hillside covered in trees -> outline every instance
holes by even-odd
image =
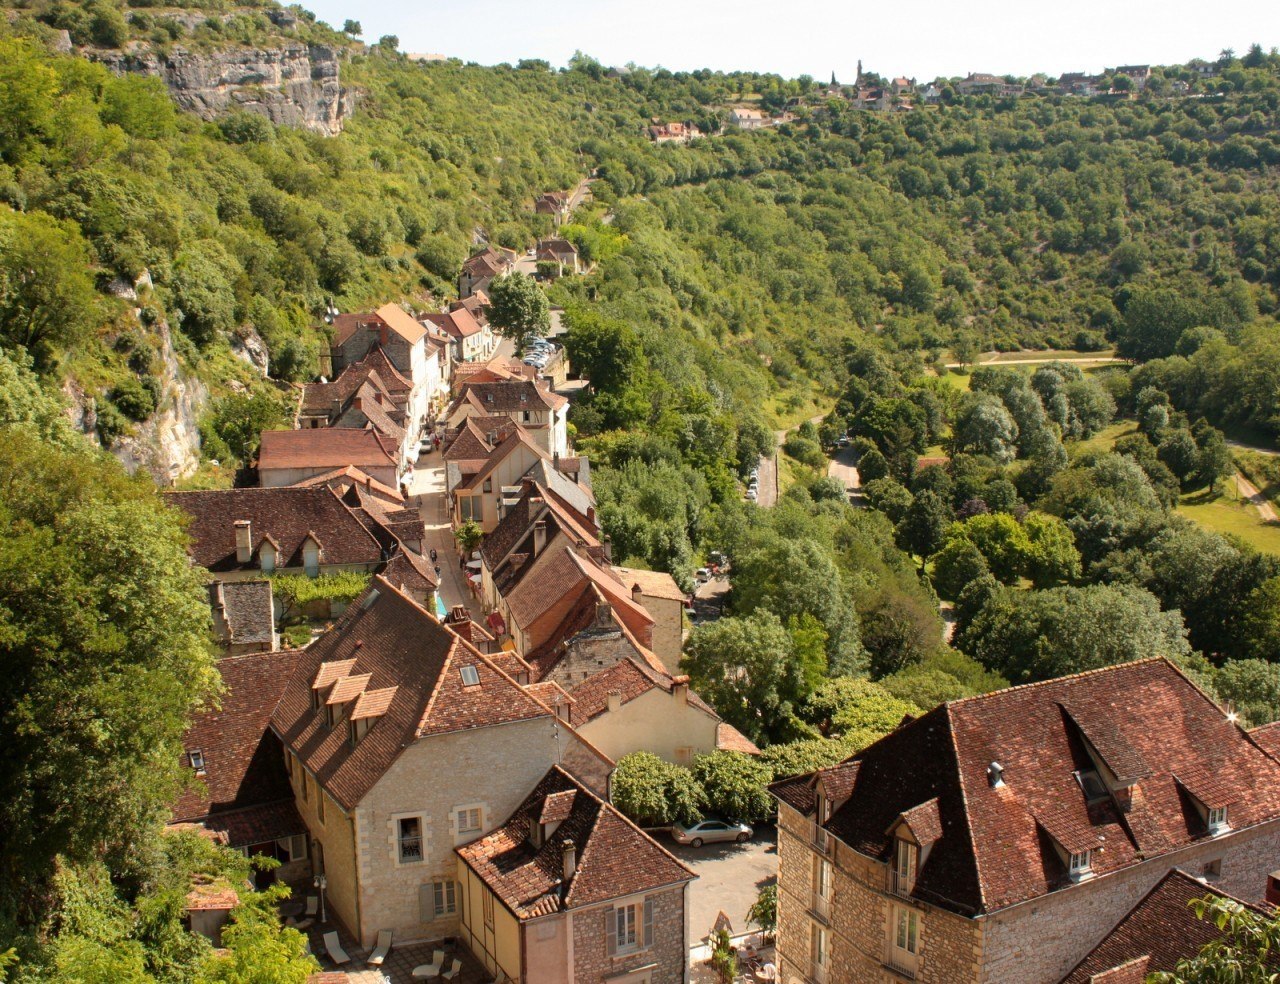
[[[1232,468],[1224,428],[1273,442],[1280,433],[1280,57],[1259,50],[1221,58],[1207,76],[1172,66],[1155,79],[1194,81],[1182,97],[1158,83],[1136,98],[956,97],[912,113],[868,113],[816,95],[810,79],[638,69],[616,78],[586,55],[559,71],[538,60],[494,67],[408,60],[390,37],[368,47],[292,8],[210,2],[178,11],[104,1],[28,0],[0,17],[0,474],[9,493],[0,509],[0,652],[13,667],[0,694],[0,734],[18,736],[0,770],[0,948],[18,947],[17,980],[238,981],[239,960],[276,967],[280,981],[306,978],[300,940],[248,919],[226,955],[190,942],[178,919],[190,875],[244,880],[237,856],[155,835],[179,781],[178,744],[189,713],[217,698],[216,670],[202,634],[202,588],[185,559],[182,530],[151,487],[89,444],[117,450],[180,399],[196,409],[202,468],[189,482],[218,485],[252,462],[258,429],[284,420],[294,385],[321,372],[326,314],[400,301],[426,312],[451,299],[458,265],[483,241],[524,249],[551,228],[532,201],[594,175],[593,200],[563,230],[595,270],[548,287],[565,312],[571,361],[592,384],[570,413],[576,445],[591,457],[601,517],[620,562],[670,571],[684,586],[712,549],[729,556],[735,575],[725,618],[692,633],[685,660],[699,693],[766,750],[752,783],[836,760],[938,701],[1146,655],[1167,655],[1255,722],[1280,716],[1280,566],[1275,558],[1190,522],[1175,509],[1185,496],[1217,487]],[[108,71],[115,54],[270,47],[293,39],[333,46],[357,109],[336,137],[278,126],[248,111],[205,120],[178,110],[160,79]],[[1127,363],[1088,374],[1065,362],[1031,371],[984,367],[959,377],[942,367],[987,349],[1115,350]],[[718,131],[733,104],[793,105],[791,121],[761,132],[726,131],[686,145],[650,143],[643,128],[657,117]],[[788,440],[792,485],[770,511],[742,501],[741,482],[781,428],[824,413]],[[822,451],[848,432],[861,458],[865,508],[853,508]],[[268,376],[239,354],[263,342]],[[939,600],[949,603],[956,633],[945,643]]]

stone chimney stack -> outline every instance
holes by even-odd
[[[632,601],[637,605],[643,605],[642,598],[643,593],[640,585],[638,582],[632,585],[631,594]]]
[[[601,543],[606,563],[612,564],[612,547],[610,534],[605,533],[601,539]]]
[[[679,703],[683,705],[688,703],[689,689],[689,681],[690,679],[688,675],[681,675],[673,678],[673,693]]]
[[[571,839],[566,839],[562,846],[562,874],[563,880],[566,884],[571,881],[576,873],[576,846]]]
[[[236,556],[238,563],[243,564],[249,563],[253,554],[252,541],[251,520],[238,520],[234,522],[235,532]]]
[[[546,546],[547,532],[545,520],[539,520],[534,523],[533,530],[533,557],[539,556]]]
[[[620,710],[621,704],[621,691],[610,691],[607,695],[607,708],[608,712],[612,713]]]

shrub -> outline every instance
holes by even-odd
[[[650,752],[636,752],[622,757],[617,764],[612,783],[614,805],[634,822],[643,827],[666,826],[676,822],[691,824],[700,820],[706,804],[706,797],[689,770],[663,760]]]
[[[773,802],[765,787],[772,779],[771,769],[751,756],[738,752],[721,750],[696,758],[692,770],[693,778],[701,787],[711,810],[727,818],[747,822],[756,822],[772,814]]]

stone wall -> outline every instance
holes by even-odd
[[[1211,883],[1219,889],[1247,901],[1259,901],[1264,896],[1267,873],[1280,868],[1280,822],[1272,822],[1247,830],[1231,833],[1117,872],[997,913],[983,919],[983,983],[1016,980],[1030,984],[1051,984],[1061,979],[1170,869],[1177,867],[1194,876],[1201,877],[1205,863],[1221,859],[1221,876]]]
[[[628,954],[610,956],[607,951],[607,924],[613,905],[601,906],[572,913],[574,984],[601,984],[606,981],[625,977],[629,971],[653,965],[650,978],[652,984],[679,984],[684,981],[688,957],[686,947],[685,886],[681,885],[646,896],[653,899],[653,935],[649,945]],[[624,904],[639,903],[646,897],[639,896],[621,900]]]

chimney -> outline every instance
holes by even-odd
[[[352,404],[353,409],[357,411],[362,411],[363,407],[363,398],[358,396],[353,399]]]
[[[572,839],[567,839],[563,842],[562,849],[562,877],[564,882],[567,883],[571,881],[576,873],[576,847]]]
[[[998,788],[1004,786],[1003,773],[1004,769],[999,762],[993,761],[988,767],[987,771],[989,783],[992,788]]]
[[[673,694],[677,699],[678,703],[683,705],[688,703],[689,687],[689,681],[690,679],[688,675],[680,675],[673,678]]]
[[[237,563],[244,564],[251,560],[253,551],[252,546],[251,520],[238,520],[234,522],[235,532],[236,554]]]
[[[606,563],[612,563],[612,547],[610,534],[605,533],[602,538],[601,543]]]
[[[470,621],[470,615],[469,611],[465,606],[459,605],[454,605],[451,609],[448,615],[446,624],[458,624]]]
[[[546,524],[545,520],[539,520],[534,523],[533,530],[533,556],[536,557],[542,552],[546,545]]]
[[[608,692],[607,697],[607,710],[611,713],[618,711],[621,706],[621,692],[616,690]]]
[[[638,582],[632,585],[631,596],[633,603],[642,606],[642,590],[640,585]]]

